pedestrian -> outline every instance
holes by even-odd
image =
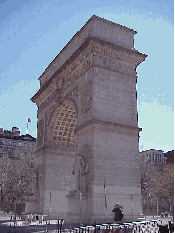
[[[114,219],[114,223],[116,224],[120,224],[123,222],[121,222],[123,218],[123,214],[121,209],[119,205],[119,203],[118,203],[113,207],[115,208],[111,211],[115,213]]]

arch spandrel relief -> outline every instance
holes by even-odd
[[[44,140],[44,118],[40,120],[39,119],[38,126],[38,135],[37,138],[38,136],[37,145],[40,146],[43,144]]]
[[[91,115],[92,109],[92,80],[89,80],[81,89],[81,100],[80,113],[80,117],[81,121],[88,119]]]

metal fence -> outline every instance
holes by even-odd
[[[161,233],[170,232],[168,233],[174,232],[174,228],[173,223],[169,222],[168,226],[162,226],[162,221],[160,220],[142,221],[117,224],[95,224],[90,226],[72,227],[67,228],[65,224],[64,226],[64,221],[63,219],[55,220],[55,224],[51,228],[51,225],[46,215],[24,215],[22,216],[18,216],[18,221],[22,223],[21,226],[29,225],[35,227],[36,228],[42,225],[46,233],[47,232],[55,232],[62,233],[60,232],[69,233],[132,233]],[[14,216],[12,216],[11,220],[14,220]]]
[[[171,225],[171,221],[167,226],[162,226],[162,224],[161,220],[153,220],[151,221],[145,221],[128,223],[118,224],[103,224],[99,225],[89,226],[78,227],[70,229],[64,229],[64,232],[77,233],[132,233],[130,232],[135,233],[161,233],[170,232],[168,233],[174,232],[174,227],[172,223]]]
[[[158,233],[159,231],[159,225],[158,221],[154,221],[156,220],[152,221],[136,222],[129,223],[117,224],[104,224],[92,226],[88,226],[71,229],[69,229],[69,232],[72,233],[128,233],[133,232],[131,233],[143,232],[147,233],[145,232],[153,233],[151,232]],[[68,233],[68,230],[67,231]]]

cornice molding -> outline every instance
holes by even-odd
[[[126,125],[116,123],[112,122],[103,121],[101,120],[93,119],[79,126],[75,129],[75,133],[79,134],[79,131],[83,130],[86,127],[93,125],[94,130],[100,130],[114,132],[121,134],[127,134],[133,136],[138,136],[138,134],[142,129],[142,128]]]
[[[62,155],[69,153],[70,156],[72,157],[76,151],[76,148],[65,147],[59,146],[43,146],[41,147],[36,149],[35,154],[36,158],[37,157],[44,154],[45,156],[48,152],[48,154],[57,154],[58,156],[59,152],[57,151],[60,151],[64,154]]]
[[[122,25],[116,23],[105,19],[95,15],[93,15],[83,26],[69,41],[59,53],[51,62],[45,70],[41,75],[39,78],[40,79],[46,72],[47,74],[47,71],[53,67],[57,61],[57,60],[62,53],[67,49],[68,49],[69,45],[73,43],[81,34],[87,27],[89,25],[95,20],[100,21],[121,29],[125,31],[130,32],[134,34],[137,34],[137,31],[134,30]]]
[[[106,69],[110,69],[114,71],[120,72],[120,67],[122,67],[120,63],[125,63],[125,66],[128,66],[128,69],[121,70],[121,72],[132,76],[136,76],[135,71],[135,67],[143,61],[148,56],[143,54],[142,54],[135,50],[128,49],[112,43],[104,41],[98,38],[90,37],[75,51],[72,55],[55,73],[39,90],[31,99],[34,102],[38,105],[49,93],[61,91],[66,88],[74,82],[85,72],[91,67],[100,66],[99,62],[101,62],[103,67]],[[113,70],[107,65],[104,67],[105,62],[103,61],[105,60],[107,64],[112,64],[109,66],[115,66]],[[95,59],[94,61],[94,56],[100,56],[97,65]],[[129,72],[129,67],[132,67],[132,73]],[[60,86],[60,79],[62,80]]]

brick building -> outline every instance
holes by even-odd
[[[167,164],[171,163],[174,164],[174,150],[170,151],[169,151],[165,153],[165,155],[167,159]]]
[[[35,138],[28,134],[24,135],[20,135],[20,130],[18,127],[14,127],[13,126],[12,131],[8,130],[4,130],[3,128],[0,128],[0,162],[4,159],[2,158],[6,158],[9,160],[13,160],[13,161],[18,163],[21,157],[24,156],[29,153],[33,153],[35,149],[36,143],[36,138]],[[1,209],[6,209],[6,212],[10,210],[14,211],[14,206],[5,201],[5,203],[1,198]],[[16,209],[18,213],[23,212],[24,212],[25,208],[25,204],[23,203],[17,203]],[[2,174],[0,170],[0,187],[1,193],[3,188]],[[31,177],[31,191],[32,189],[32,182],[37,178],[35,177]]]
[[[159,166],[160,168],[164,168],[163,167],[167,162],[167,157],[166,157],[164,152],[161,150],[149,149],[151,150],[148,150],[140,152],[140,155],[145,157],[145,160],[149,161],[149,162],[154,164],[155,165]]]
[[[7,130],[2,129],[4,128],[0,128],[0,157],[5,156],[9,157],[10,158],[19,158],[20,156],[20,155],[24,154],[24,152],[30,151],[35,149],[36,142],[36,138],[35,138],[28,134],[24,135],[20,135],[20,129],[17,127],[13,127],[12,130],[13,131]]]

